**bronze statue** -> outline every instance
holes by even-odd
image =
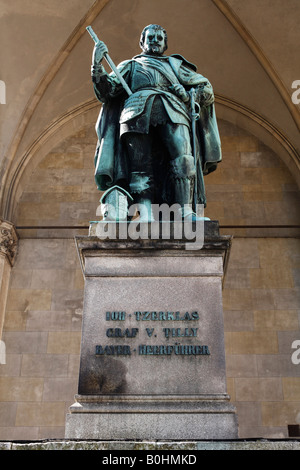
[[[197,204],[206,205],[205,190],[203,176],[215,170],[221,159],[221,146],[214,108],[214,96],[212,87],[208,80],[198,73],[196,67],[180,55],[164,56],[167,46],[167,33],[161,26],[152,24],[144,28],[140,40],[142,53],[113,67],[113,71],[109,75],[102,65],[103,58],[109,59],[107,46],[96,37],[91,70],[92,79],[96,96],[103,105],[96,126],[98,141],[95,157],[95,178],[99,190],[105,191],[116,185],[128,192],[136,203],[143,204],[147,209],[146,218],[151,219],[151,204],[179,204],[182,217],[194,218]]]

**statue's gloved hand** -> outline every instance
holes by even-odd
[[[99,41],[95,46],[93,51],[93,55],[92,58],[93,64],[100,64],[106,52],[107,54],[108,52],[108,51],[107,47],[103,41]]]
[[[189,95],[185,89],[181,84],[174,84],[169,88],[172,93],[173,93],[185,102],[189,101]]]
[[[207,106],[213,103],[214,101],[214,95],[212,87],[210,83],[209,82],[205,82],[198,90],[198,97],[197,101],[199,101],[201,105],[203,105]]]

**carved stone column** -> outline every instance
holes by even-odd
[[[7,297],[8,292],[10,275],[11,269],[14,263],[17,251],[18,241],[18,237],[17,233],[13,224],[0,218],[0,340],[2,336],[2,332],[4,321]]]

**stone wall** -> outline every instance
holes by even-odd
[[[299,323],[300,319],[299,304],[299,268],[300,240],[292,238],[236,238],[233,243],[231,256],[223,293],[228,390],[232,400],[236,402],[240,426],[240,437],[287,437],[287,424],[300,424],[300,365],[293,364],[291,358],[293,351],[291,347],[294,340],[300,340]]]
[[[54,148],[42,161],[38,163],[34,172],[22,195],[13,217],[13,222],[18,226],[26,226],[41,227],[50,226],[57,227],[88,226],[90,220],[94,220],[96,216],[96,210],[99,204],[100,194],[96,187],[94,180],[94,155],[96,147],[96,135],[93,127],[83,129],[74,135],[66,139]],[[44,232],[28,231],[23,235],[45,236]],[[54,235],[58,232],[52,232],[50,236]]]
[[[18,256],[11,278],[11,286],[8,298],[3,339],[6,345],[6,365],[0,365],[0,434],[2,439],[37,439],[64,436],[65,415],[72,402],[76,391],[78,376],[83,294],[83,282],[73,239],[21,239]]]
[[[240,427],[240,437],[287,438],[289,424],[300,424],[300,366],[292,363],[292,342],[300,339],[299,287],[300,243],[295,225],[299,225],[299,193],[292,176],[278,157],[253,136],[226,122],[220,122],[223,151],[223,161],[216,172],[206,177],[208,206],[205,215],[220,222],[222,233],[235,235],[224,287],[224,309],[228,391],[237,407]],[[17,258],[11,273],[10,289],[7,301],[3,337],[6,347],[6,364],[0,364],[0,440],[60,439],[64,436],[65,415],[77,390],[83,294],[83,280],[73,237],[78,231],[86,235],[89,221],[95,219],[100,196],[95,187],[93,179],[93,155],[95,147],[95,133],[93,128],[84,128],[55,147],[36,167],[22,195],[13,217],[20,238]]]

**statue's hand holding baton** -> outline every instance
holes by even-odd
[[[131,91],[130,89],[120,73],[112,60],[109,55],[108,52],[107,46],[103,42],[99,40],[96,34],[91,27],[92,26],[89,26],[86,28],[95,43],[95,46],[93,54],[93,61],[97,63],[100,63],[103,57],[104,57],[107,62],[111,68],[118,78],[120,82],[129,96],[133,93]]]

